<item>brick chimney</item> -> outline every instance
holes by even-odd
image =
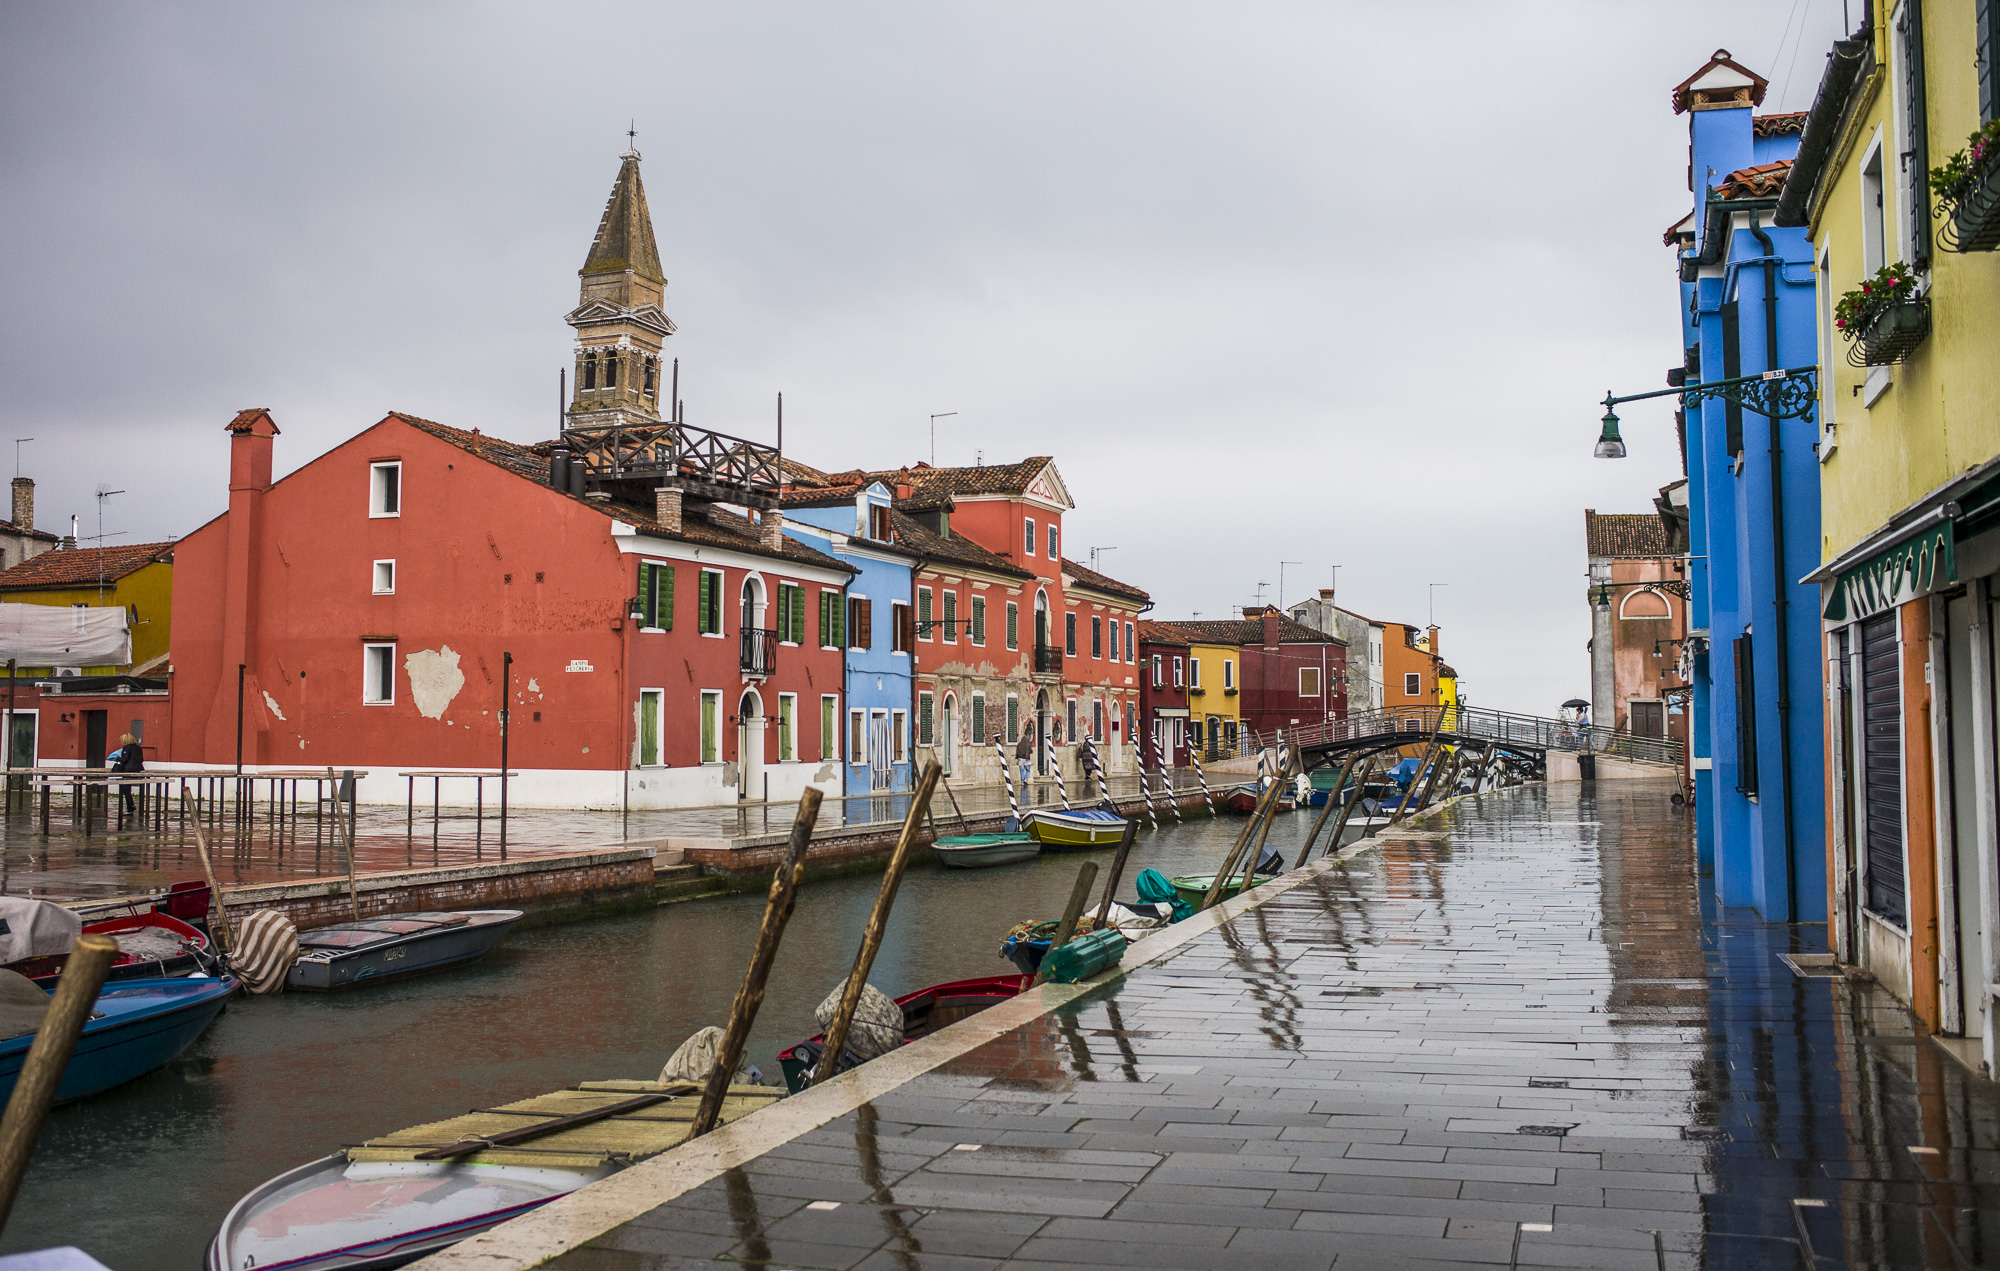
[[[1321,600],[1326,602],[1330,605],[1332,603],[1335,593],[1332,588],[1319,588],[1318,593]]]
[[[1273,608],[1268,608],[1261,614],[1262,630],[1262,643],[1268,647],[1276,647],[1280,642],[1280,614]]]
[[[34,500],[35,484],[32,479],[18,476],[12,481],[12,523],[22,530],[30,530],[34,528]]]
[[[1430,655],[1435,659],[1441,656],[1440,628],[1432,624],[1427,631]]]
[[[760,546],[767,551],[776,552],[781,550],[783,542],[782,528],[783,524],[782,514],[777,508],[763,509],[759,517],[758,525]]]
[[[225,429],[230,435],[229,505],[226,516],[221,605],[221,667],[208,718],[202,758],[209,762],[229,762],[235,758],[238,681],[237,666],[250,667],[248,680],[254,680],[258,543],[262,532],[262,501],[272,482],[274,437],[280,432],[266,409],[241,410]],[[245,736],[244,763],[260,761],[259,736]],[[256,700],[246,681],[245,701]]]
[[[655,488],[655,519],[666,532],[676,534],[682,532],[683,502],[683,490],[678,484]]]

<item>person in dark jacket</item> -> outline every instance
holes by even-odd
[[[144,773],[143,749],[131,732],[120,736],[121,747],[106,759],[111,771],[121,773]],[[131,814],[136,812],[133,784],[120,781],[121,814]]]

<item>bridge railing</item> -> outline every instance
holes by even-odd
[[[1565,721],[1468,706],[1423,706],[1355,712],[1342,719],[1303,724],[1264,734],[1245,733],[1245,745],[1269,746],[1281,739],[1305,748],[1375,741],[1387,742],[1406,734],[1412,743],[1422,742],[1435,730],[1454,740],[1484,741],[1530,749],[1590,752],[1677,766],[1682,762],[1683,745],[1677,738],[1644,736],[1597,725],[1581,726]]]

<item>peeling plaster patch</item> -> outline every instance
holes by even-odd
[[[537,680],[532,677],[527,686],[527,691],[535,694],[541,697],[542,691]]]
[[[460,654],[443,645],[438,651],[416,650],[405,658],[405,669],[410,681],[412,700],[423,717],[438,719],[464,686],[465,678],[460,668]]]
[[[586,754],[590,753],[590,748],[587,746],[582,747],[581,753]]]
[[[307,745],[307,740],[302,737],[299,740],[299,749],[304,750]]]
[[[284,721],[285,717],[277,703],[267,689],[262,695],[268,709],[279,721]]]
[[[815,783],[826,782],[835,780],[837,775],[834,770],[834,765],[826,763],[819,769],[811,780]]]

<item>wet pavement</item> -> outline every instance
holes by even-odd
[[[1823,950],[1820,929],[1774,926],[1704,906],[1687,817],[1669,804],[1670,785],[1609,781],[1588,795],[1577,786],[1536,787],[1467,799],[1410,833],[1309,878],[1105,987],[972,1051],[556,1259],[568,1271],[764,1267],[955,1271],[1079,1265],[1217,1271],[1503,1267],[1958,1267],[2000,1262],[2000,1103],[1878,989],[1796,975],[1778,954]]]

